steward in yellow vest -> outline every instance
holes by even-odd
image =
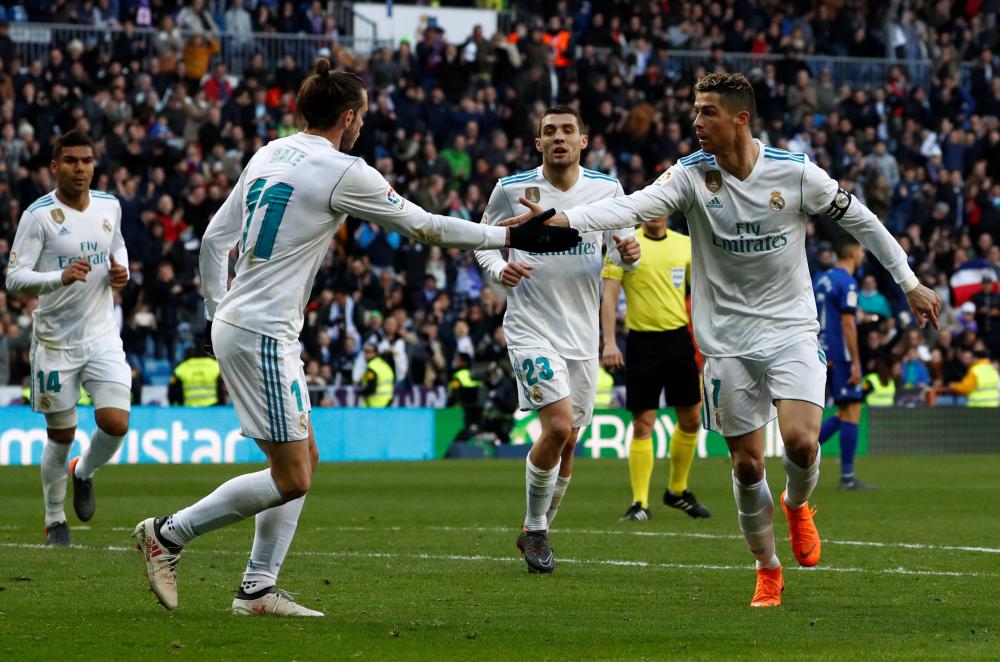
[[[370,343],[365,345],[364,351],[367,362],[367,368],[362,378],[359,393],[362,397],[362,406],[373,408],[385,408],[390,406],[394,397],[394,386],[395,380],[393,368],[382,357],[378,355],[376,346]]]
[[[992,408],[1000,407],[1000,374],[990,361],[988,353],[984,350],[979,350],[974,353],[974,362],[969,366],[968,371],[963,379],[948,386],[947,391],[967,396],[967,407]]]
[[[168,397],[171,404],[193,407],[205,407],[218,405],[222,400],[222,386],[220,369],[217,360],[198,347],[183,362],[176,366],[168,390]]]
[[[866,393],[865,402],[868,406],[877,407],[890,407],[895,405],[895,399],[896,385],[891,375],[885,374],[870,373],[864,376],[862,387],[864,392]]]
[[[613,404],[613,399],[614,377],[602,366],[599,368],[595,398],[595,408],[600,409],[612,408]]]

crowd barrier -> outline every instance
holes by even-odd
[[[211,35],[219,44],[218,59],[224,63],[231,74],[239,75],[249,63],[250,57],[257,52],[262,53],[268,67],[277,67],[286,54],[292,55],[301,66],[308,66],[323,49],[332,49],[340,45],[362,56],[384,47],[395,47],[397,40],[379,36],[379,23],[355,12],[353,16],[357,30],[354,35],[321,36],[300,34],[254,33],[250,35],[220,32]],[[929,91],[936,65],[930,60],[902,60],[890,58],[865,58],[825,55],[798,55],[815,77],[824,69],[830,70],[835,84],[867,88],[884,87],[890,71],[897,67],[906,74],[911,83]],[[113,54],[116,39],[123,31],[119,28],[65,24],[24,22],[11,24],[11,38],[20,56],[27,62],[34,59],[47,60],[49,51],[55,47],[65,48],[71,41],[78,40],[87,47]],[[691,78],[699,69],[715,67],[710,51],[670,50],[667,74],[682,79]],[[750,74],[756,69],[762,70],[769,63],[778,63],[786,58],[781,54],[723,53],[721,63],[727,70]],[[150,28],[135,28],[134,35],[151,54],[156,52],[157,30]],[[963,83],[967,83],[974,63],[964,61],[960,66],[960,76]],[[601,59],[609,57],[611,50],[595,49]],[[186,43],[196,33],[180,32]],[[457,34],[449,38],[464,39],[467,34]]]
[[[457,432],[463,427],[461,409],[392,409],[324,408],[312,410],[312,419],[321,461],[347,461],[428,460],[444,457]],[[264,456],[253,442],[241,435],[233,407],[190,408],[137,406],[132,409],[129,434],[111,463],[130,464],[167,463],[176,464],[263,462]],[[47,436],[43,417],[22,406],[0,408],[0,466],[39,464]],[[617,408],[596,411],[592,423],[581,431],[579,443],[587,457],[625,458],[632,434],[629,412]],[[672,410],[660,410],[653,434],[656,456],[665,458],[676,419]],[[540,434],[540,422],[533,412],[518,413],[512,441],[516,444],[528,444]],[[80,407],[74,454],[86,448],[95,429],[91,407]],[[726,456],[726,448],[721,437],[701,431],[698,444],[698,457]],[[772,423],[765,430],[767,456],[780,455],[782,446],[777,426]],[[867,438],[863,431],[859,446],[863,454],[867,448]],[[836,445],[824,448],[824,452],[836,452]]]

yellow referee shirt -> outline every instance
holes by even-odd
[[[627,300],[626,325],[629,330],[644,331],[667,331],[687,326],[689,319],[686,306],[686,288],[690,276],[691,254],[691,242],[688,236],[669,230],[662,239],[653,239],[646,237],[641,226],[635,233],[641,248],[641,258],[636,269],[629,272],[606,260],[601,273],[603,278],[622,281]]]

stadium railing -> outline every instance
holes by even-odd
[[[758,70],[762,73],[767,64],[779,64],[790,59],[800,60],[806,64],[815,80],[824,69],[829,69],[834,83],[838,88],[845,84],[858,88],[872,89],[884,86],[892,69],[899,68],[911,85],[919,86],[929,92],[937,65],[932,60],[905,60],[885,58],[865,58],[824,55],[802,55],[789,58],[782,54],[723,53],[718,61],[713,59],[711,51],[670,50],[666,74],[675,76],[679,80],[691,80],[700,68],[710,71],[720,62],[727,71],[742,73],[750,77]],[[961,76],[963,84],[967,82],[974,63],[961,63]],[[599,58],[608,58],[613,51],[606,48],[594,48]]]
[[[250,35],[219,32],[210,34],[220,45],[219,56],[231,74],[240,74],[255,52],[262,52],[268,67],[277,67],[285,54],[292,54],[300,66],[307,67],[323,47],[331,49],[338,44],[358,54],[368,54],[377,49],[395,44],[393,39],[378,38],[377,24],[368,25],[365,35],[322,36],[301,34],[257,33]],[[830,69],[835,85],[849,84],[856,87],[883,87],[892,68],[899,67],[911,83],[929,90],[936,64],[929,60],[899,60],[884,58],[858,58],[842,56],[798,55],[816,78],[823,69]],[[101,52],[112,53],[116,38],[123,32],[122,28],[24,22],[10,24],[10,35],[24,63],[37,59],[45,61],[52,47],[64,47],[77,38],[88,48],[97,47]],[[710,68],[716,66],[709,51],[670,50],[670,68],[682,79],[690,79],[699,68]],[[784,61],[786,56],[775,54],[724,53],[721,60],[726,69],[750,75],[767,64]],[[134,35],[144,42],[148,52],[155,53],[158,30],[151,28],[136,28]],[[962,63],[961,71],[963,82],[967,81],[974,63]],[[595,49],[600,57],[608,58],[611,49]],[[181,36],[186,42],[197,33],[181,31]]]
[[[300,67],[307,68],[323,48],[332,50],[337,44],[356,53],[368,53],[391,44],[391,40],[378,39],[376,26],[372,26],[370,35],[341,35],[337,36],[269,33],[237,34],[225,32],[203,33],[179,31],[185,43],[198,34],[218,41],[220,49],[216,57],[225,64],[229,73],[240,75],[256,52],[263,54],[266,65],[272,69],[277,68],[285,54],[291,54]],[[37,59],[46,62],[51,49],[55,47],[63,49],[74,40],[79,40],[87,49],[96,48],[102,53],[113,54],[116,39],[125,31],[119,28],[47,23],[15,23],[10,25],[10,36],[20,57],[25,64]],[[149,54],[155,54],[158,30],[151,28],[135,28],[134,38],[141,40]]]

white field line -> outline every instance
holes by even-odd
[[[290,552],[290,556],[333,558],[378,559],[409,561],[485,562],[489,563],[522,562],[519,558],[511,556],[464,555],[417,553],[398,553],[350,551],[309,551],[305,552]],[[559,558],[557,563],[586,566],[602,566],[629,567],[668,570],[695,570],[748,572],[752,565],[667,563],[611,559],[585,559]],[[903,567],[885,568],[838,567],[822,566],[811,568],[801,568],[797,566],[785,566],[785,568],[806,572],[828,572],[839,573],[944,577],[1000,577],[1000,574],[990,573],[951,571],[917,570]],[[71,549],[117,553],[134,551],[134,547],[112,546],[99,547],[75,544]],[[246,556],[245,551],[231,550],[190,550],[188,554]],[[0,543],[0,548],[23,549],[51,549],[41,544],[13,543]]]
[[[723,540],[743,539],[741,535],[729,534],[715,534],[690,532],[644,531],[628,531],[609,529],[564,529],[554,528],[554,532],[566,534],[650,537],[668,537]],[[821,539],[824,544],[871,547],[880,548],[896,548],[925,550],[971,552],[993,554],[1000,554],[1000,548],[914,543]],[[456,527],[432,526],[427,528],[431,530],[465,532],[510,532],[512,527]],[[339,530],[356,530],[356,527],[346,527]]]
[[[879,548],[893,548],[919,550],[1000,554],[1000,548],[976,546],[897,542],[822,539],[823,544]],[[679,538],[718,540],[742,540],[742,536],[734,534],[716,534],[692,532],[653,531],[602,529],[566,529],[554,528],[554,532],[572,535],[594,535]],[[450,532],[509,533],[515,529],[511,527],[472,527],[428,526],[419,528],[424,530]],[[385,527],[343,526],[341,527],[312,527],[314,531],[362,532],[370,531],[380,531],[399,532],[409,527]],[[133,527],[91,527],[87,525],[74,525],[73,530],[87,530],[121,532],[131,532]],[[26,530],[30,527],[13,525],[0,525],[0,530]]]

